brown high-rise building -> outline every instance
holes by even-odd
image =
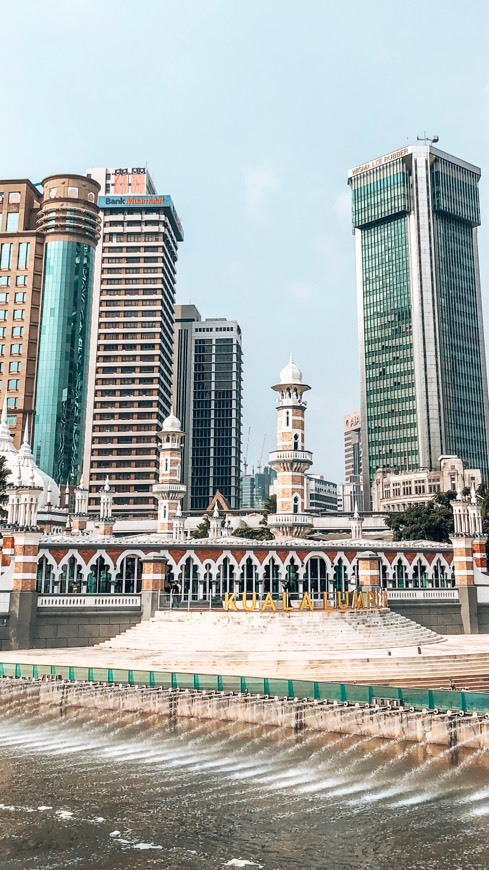
[[[31,430],[31,418],[33,413],[43,271],[44,235],[36,230],[36,225],[43,194],[27,179],[0,181],[0,406],[7,399],[9,422],[16,446],[20,447],[26,420]]]

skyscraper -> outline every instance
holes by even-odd
[[[157,444],[163,421],[169,415],[171,396],[174,301],[178,245],[183,239],[183,230],[170,196],[156,194],[154,185],[146,168],[89,169],[87,175],[99,182],[104,195],[98,199],[102,214],[102,239],[97,252],[89,379],[87,433],[84,468],[89,477],[89,511],[96,512],[99,500],[98,493],[108,474],[114,492],[114,514],[156,515],[157,506],[152,487],[158,482],[159,462]]]
[[[39,467],[58,482],[77,483],[82,463],[87,393],[87,376],[95,250],[100,233],[100,222],[97,198],[99,187],[96,181],[77,175],[55,175],[43,180],[43,196],[37,219],[37,230],[45,236],[41,320],[36,384],[33,453]]]
[[[488,447],[489,413],[476,229],[480,222],[478,187],[480,168],[436,149],[431,143],[407,147],[349,171],[348,182],[352,190],[352,211],[356,248],[361,374],[362,447],[365,502],[369,504],[371,484],[377,467],[386,467],[399,471],[438,467],[441,454],[457,454],[471,467],[480,468],[486,481],[489,473]]]
[[[44,247],[44,235],[37,230],[37,219],[43,195],[29,180],[0,181],[0,403],[2,407],[6,392],[10,428],[16,447],[20,447],[26,421],[31,425],[34,403],[35,376],[37,361]]]
[[[242,364],[241,331],[238,323],[222,318],[202,320],[194,305],[176,305],[175,310],[174,371],[173,404],[185,434],[182,481],[187,487],[185,509],[205,510],[216,490],[220,491],[233,509],[239,507],[240,491],[241,428],[242,406]]]

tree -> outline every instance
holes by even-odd
[[[476,491],[479,498],[481,509],[483,531],[486,536],[489,536],[489,486],[485,483],[481,483]]]
[[[436,494],[429,502],[411,505],[405,511],[388,514],[386,518],[386,524],[393,532],[393,537],[395,541],[406,540],[425,540],[439,542],[449,542],[450,536],[454,530],[453,512],[451,506],[451,501],[457,496],[454,491]]]
[[[275,495],[271,495],[266,501],[262,511],[262,518],[258,527],[253,528],[249,527],[234,530],[233,535],[239,537],[255,540],[270,540],[274,537],[268,526],[268,515],[276,512],[277,499]]]
[[[206,513],[203,518],[201,522],[191,533],[190,537],[194,539],[198,539],[210,537],[209,536],[210,519],[209,514]]]
[[[8,479],[10,476],[10,471],[7,466],[5,456],[0,456],[0,517],[6,517],[6,512],[3,506],[7,501],[6,488],[8,484]]]

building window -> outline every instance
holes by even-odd
[[[8,196],[8,200],[9,204],[19,204],[21,200],[21,196],[20,192],[11,191]]]
[[[0,269],[10,269],[11,265],[12,247],[12,243],[5,243],[1,245],[0,252]]]
[[[27,243],[21,242],[18,249],[18,262],[17,267],[20,269],[26,269],[29,256],[30,243],[26,242]]]
[[[16,397],[8,397],[7,400],[7,408],[17,408],[18,402],[18,398]]]
[[[25,302],[26,298],[26,293],[24,292],[16,292],[14,296],[14,302],[20,303],[21,302]]]
[[[19,338],[23,337],[23,329],[25,328],[16,326],[12,328],[12,338]]]
[[[27,282],[27,276],[23,275],[25,276],[17,276],[16,279],[16,285],[19,286],[26,286]]]
[[[10,276],[0,276],[0,286],[9,286],[10,282]]]
[[[18,232],[19,216],[19,212],[10,212],[7,214],[6,229],[7,232]]]
[[[7,385],[7,389],[10,390],[18,390],[19,388],[19,380],[17,379],[9,379]]]
[[[0,355],[4,355],[5,351],[5,344],[0,344]]]
[[[25,310],[23,309],[16,309],[15,311],[14,309],[13,319],[16,320],[24,320]]]
[[[4,310],[0,310],[0,320],[6,320],[7,318],[8,313],[6,309],[2,309]]]
[[[23,345],[21,344],[11,344],[10,351],[11,355],[18,355],[22,354],[23,350]]]
[[[19,361],[14,361],[9,363],[9,373],[19,373],[21,370],[21,362]],[[1,365],[3,368],[3,362]]]
[[[8,302],[9,294],[7,293],[0,293],[0,303],[6,303]]]
[[[0,327],[0,338],[5,338],[6,336],[6,327]]]

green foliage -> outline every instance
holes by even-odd
[[[487,537],[489,534],[489,486],[485,483],[481,483],[477,490],[477,495],[480,497],[482,518],[483,532]]]
[[[263,519],[258,528],[244,527],[246,528],[237,529],[233,532],[233,536],[256,540],[269,540],[273,538],[273,536],[269,528],[265,525],[263,525]]]
[[[8,484],[8,479],[10,475],[10,471],[6,464],[6,460],[4,456],[0,456],[0,517],[6,517],[6,512],[2,506],[7,502],[6,488]]]
[[[210,518],[209,514],[205,514],[203,519],[199,525],[192,531],[190,537],[194,539],[200,539],[209,537]]]
[[[437,494],[431,501],[425,503],[412,505],[403,512],[388,514],[386,518],[386,524],[393,532],[394,540],[424,540],[438,542],[448,542],[454,529],[453,514],[451,503],[456,496],[454,491]]]
[[[275,514],[277,509],[277,499],[276,495],[270,495],[266,501],[262,512],[265,519],[266,520],[269,514]]]

